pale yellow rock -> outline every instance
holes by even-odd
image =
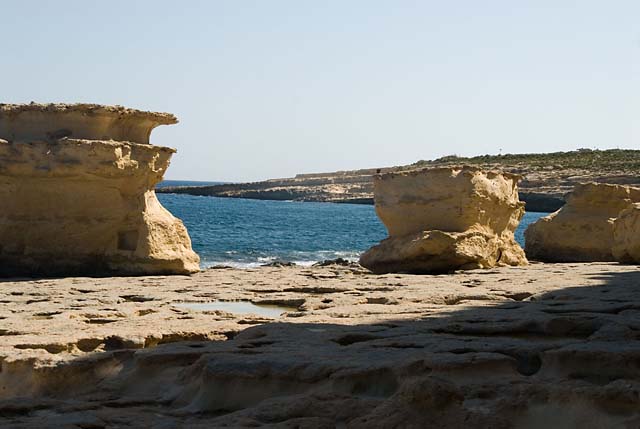
[[[612,252],[615,259],[620,262],[625,263],[629,263],[640,264],[640,203],[636,203],[621,212],[615,221],[613,227],[613,234],[614,238]]]
[[[608,263],[540,264],[434,276],[373,275],[358,266],[290,267],[262,267],[248,270],[210,269],[191,276],[111,278],[75,278],[0,281],[0,428],[246,428],[493,428],[639,428],[640,417],[640,344],[638,332],[640,301],[640,271],[635,267]],[[252,310],[229,310],[225,307],[231,301],[254,305]],[[260,308],[272,310],[277,304],[282,314],[261,315]]]
[[[62,275],[72,273],[95,275],[111,273],[128,274],[163,273],[191,273],[199,270],[199,258],[192,250],[189,236],[183,224],[160,205],[153,189],[166,172],[173,149],[145,144],[154,125],[176,122],[172,115],[149,113],[122,108],[80,105],[42,105],[12,106],[2,105],[0,109],[0,201],[0,275]],[[94,139],[46,138],[65,128],[72,137],[78,135]],[[96,140],[97,136],[125,138],[138,141]]]
[[[614,221],[622,211],[632,206],[634,202],[640,201],[640,189],[626,186],[595,183],[578,184],[567,198],[567,203],[559,210],[529,226],[525,232],[526,254],[531,259],[553,262],[575,262],[612,261],[617,260],[612,250],[614,246]]]
[[[175,116],[167,113],[149,112],[141,111],[120,106],[106,106],[94,104],[0,104],[0,137],[10,141],[20,141],[39,140],[52,141],[65,137],[92,140],[108,140],[125,141],[148,144],[151,132],[156,126],[174,124],[178,122]]]
[[[514,238],[514,232],[524,212],[524,204],[518,198],[517,186],[518,176],[494,171],[485,171],[472,167],[445,167],[379,175],[374,179],[374,193],[376,212],[389,231],[389,237],[370,249],[361,256],[360,263],[375,272],[411,272],[422,273],[446,271],[458,269],[486,268],[501,265],[522,265],[527,263],[524,253]]]

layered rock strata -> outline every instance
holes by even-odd
[[[632,207],[634,203],[640,201],[640,189],[627,186],[594,183],[578,184],[567,198],[567,204],[559,210],[529,226],[525,232],[525,247],[527,258],[551,262],[571,262],[614,261],[620,259],[632,243],[626,241],[631,240],[627,221],[621,221],[619,226],[617,251],[618,257],[614,254],[614,222],[621,212]]]
[[[182,222],[162,207],[155,195],[154,187],[162,179],[175,149],[148,145],[150,132],[158,125],[177,123],[176,117],[169,114],[146,112],[115,106],[49,104],[45,105],[0,105],[0,207],[0,276],[26,275],[111,274],[191,273],[198,271],[199,258],[192,250],[189,236]]]
[[[442,272],[460,269],[486,268],[501,265],[523,265],[527,263],[524,253],[514,238],[514,232],[524,213],[524,204],[518,198],[517,183],[519,176],[492,171],[487,172],[474,167],[454,167],[417,170],[408,172],[383,174],[375,177],[374,188],[376,211],[379,217],[388,229],[389,237],[370,249],[361,256],[360,263],[376,273],[399,272],[421,273]]]

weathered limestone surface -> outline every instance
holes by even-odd
[[[613,261],[617,259],[613,252],[614,244],[614,221],[622,211],[633,206],[634,202],[640,201],[640,189],[627,186],[595,183],[578,184],[567,198],[567,204],[559,210],[529,226],[525,232],[526,254],[531,259],[553,262],[572,262]],[[629,232],[621,223],[618,234],[621,248],[617,253],[624,253],[622,242],[626,240],[621,231]]]
[[[174,124],[178,122],[174,115],[167,113],[148,112],[117,106],[107,106],[92,104],[39,104],[33,103],[20,105],[10,104],[0,104],[0,137],[10,141],[54,141],[64,137],[91,140],[113,140],[149,144],[150,133],[156,126]]]
[[[158,124],[177,122],[172,115],[142,112],[124,108],[87,105],[0,105],[0,254],[0,275],[63,275],[72,273],[93,275],[110,274],[190,273],[197,271],[199,258],[192,250],[189,236],[183,224],[160,205],[153,189],[166,172],[173,149],[146,144],[152,128]],[[118,142],[112,138],[126,139]]]
[[[615,259],[620,262],[625,263],[629,263],[640,264],[640,203],[635,203],[620,213],[616,219],[613,226],[613,245],[612,252]]]
[[[211,269],[192,276],[117,278],[75,278],[0,282],[3,299],[0,303],[0,428],[157,427],[212,428],[225,427],[312,428],[640,428],[640,274],[636,267],[607,263],[537,265],[506,267],[433,276],[374,275],[358,267],[262,268],[253,270]],[[185,302],[205,303],[212,300],[247,300],[259,305],[287,306],[281,317],[231,313],[219,310],[190,310],[179,306]]]
[[[527,262],[523,251],[514,239],[514,232],[524,212],[524,204],[518,200],[517,184],[519,176],[491,171],[487,172],[474,167],[445,167],[379,175],[375,177],[374,186],[376,212],[389,231],[389,237],[370,249],[361,256],[360,263],[376,273],[399,272],[427,273],[462,269],[485,268],[501,265],[523,265]]]

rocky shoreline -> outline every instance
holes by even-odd
[[[0,282],[4,297],[0,304],[1,335],[0,426],[7,427],[274,427],[352,428],[389,427],[542,427],[637,427],[640,423],[640,299],[638,267],[607,263],[537,264],[468,271],[447,275],[417,276],[401,274],[374,275],[356,265],[313,267],[265,267],[252,270],[212,269],[190,276],[164,276],[117,278],[8,279]],[[204,303],[213,301],[238,301],[281,308],[283,314],[277,317],[185,308],[184,303]]]
[[[598,261],[639,262],[640,189],[602,183],[638,184],[639,151],[579,151],[575,153],[466,158],[450,157],[403,167],[322,174],[250,184],[159,190],[234,197],[371,204],[375,193],[376,211],[389,235],[360,256],[360,264],[335,260],[309,267],[282,264],[243,270],[222,267],[201,271],[184,224],[161,206],[154,192],[175,150],[148,144],[153,127],[178,121],[173,115],[103,105],[29,104],[0,106],[0,151],[3,204],[0,216],[0,275],[11,278],[0,279],[0,426],[17,428],[50,427],[89,428],[128,427],[417,428],[436,426],[444,428],[640,427],[640,275],[637,266]],[[563,204],[566,191],[575,188],[562,209],[537,221],[527,231],[526,256],[513,234],[525,211],[519,189],[529,211],[550,211]],[[14,278],[22,274],[62,278]],[[531,259],[569,264],[527,263]]]

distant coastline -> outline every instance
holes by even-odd
[[[199,181],[177,180],[162,180],[157,186],[156,184],[156,189],[164,188],[181,187],[194,187],[211,186],[227,184],[230,182],[208,181]]]
[[[575,151],[538,154],[520,154],[486,155],[467,158],[454,155],[427,161],[419,161],[411,165],[324,173],[299,174],[292,178],[274,179],[249,183],[238,183],[167,181],[160,185],[158,192],[230,198],[241,198],[263,200],[281,200],[362,204],[373,204],[373,192],[372,177],[378,173],[388,173],[430,167],[444,167],[468,164],[489,170],[501,170],[522,176],[519,186],[520,199],[526,203],[526,210],[532,212],[552,212],[564,205],[566,194],[578,183],[592,182],[640,186],[640,150],[601,150],[580,149]]]

